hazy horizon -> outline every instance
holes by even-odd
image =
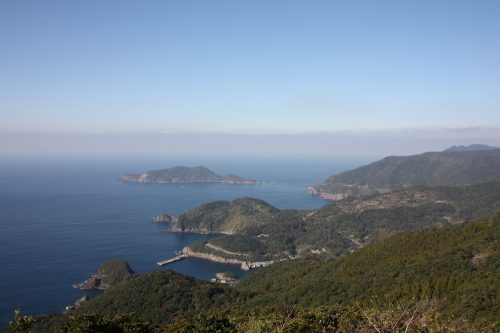
[[[215,133],[100,133],[0,133],[0,156],[81,156],[99,155],[106,156],[164,156],[187,157],[197,156],[208,157],[224,157],[301,158],[346,158],[355,157],[378,158],[390,155],[409,155],[432,151],[441,151],[453,145],[487,144],[500,147],[500,130],[492,128],[472,128],[464,129],[395,130],[380,132],[340,132],[253,134]]]
[[[289,157],[312,157],[407,155],[444,149],[449,146],[479,143],[500,146],[500,3],[496,1],[425,1],[413,2],[387,1],[257,1],[247,2],[221,1],[151,1],[139,4],[133,1],[97,1],[73,2],[51,1],[0,2],[0,42],[4,46],[0,59],[0,156],[89,155],[191,155]]]

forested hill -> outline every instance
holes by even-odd
[[[360,331],[365,332],[374,331],[371,323],[367,322],[367,313],[381,325],[404,318],[401,328],[415,313],[416,306],[427,304],[411,332],[479,332],[469,326],[487,326],[491,332],[499,326],[500,309],[500,213],[492,217],[445,228],[402,233],[363,248],[338,260],[295,260],[278,263],[249,274],[233,288],[196,280],[168,271],[159,271],[141,276],[115,286],[102,295],[87,303],[69,317],[56,316],[40,319],[34,332],[49,332],[68,323],[74,330],[62,330],[62,332],[101,332],[106,325],[144,327],[139,332],[152,332],[155,327],[167,324],[158,332],[274,332],[282,326],[282,332]],[[131,326],[128,317],[117,316],[133,312],[142,321]],[[98,330],[76,330],[76,327],[94,327]],[[86,317],[82,314],[99,314],[105,317]],[[353,330],[354,327],[366,327],[366,330]],[[389,327],[384,332],[395,331]]]
[[[240,198],[230,202],[228,201],[217,201],[205,204],[195,208],[173,219],[173,224],[172,231],[209,232],[235,233],[247,227],[252,226],[270,223],[278,210],[263,200],[251,198]]]
[[[491,182],[477,185],[452,187],[415,187],[367,197],[347,198],[312,211],[278,210],[262,200],[247,198],[238,199],[230,202],[218,201],[200,206],[174,219],[173,230],[178,231],[227,233],[205,242],[192,245],[191,249],[196,252],[239,261],[268,261],[319,254],[328,257],[338,257],[367,244],[385,238],[398,232],[445,226],[460,223],[471,219],[488,216],[500,210],[500,182]]]
[[[237,286],[237,290],[242,293],[251,292],[256,296],[243,304],[244,309],[293,304],[305,306],[315,306],[355,301],[367,303],[371,300],[404,299],[432,299],[438,302],[443,312],[447,315],[461,317],[476,321],[498,322],[500,315],[500,220],[500,213],[490,218],[439,229],[431,229],[399,234],[361,249],[338,260],[332,261],[322,261],[300,260],[281,262],[247,275]]]
[[[151,183],[171,183],[194,182],[218,183],[239,184],[254,184],[257,182],[253,179],[244,178],[234,175],[222,176],[218,175],[208,168],[201,166],[193,167],[177,166],[172,168],[148,171],[141,174],[128,174],[121,177],[121,180],[128,182]]]
[[[311,191],[316,194],[323,194],[326,198],[330,194],[367,195],[386,192],[394,190],[418,185],[437,186],[453,186],[477,184],[500,179],[500,149],[479,150],[473,151],[454,149],[443,152],[431,152],[409,156],[391,156],[367,165],[329,177],[323,182],[311,187]]]

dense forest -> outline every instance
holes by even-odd
[[[323,182],[313,186],[315,193],[366,195],[386,192],[404,188],[423,185],[442,186],[451,186],[475,184],[500,180],[500,149],[494,149],[471,151],[457,151],[452,149],[442,152],[429,152],[417,155],[407,156],[390,156],[370,164],[329,177]]]
[[[500,181],[477,185],[450,187],[416,187],[372,196],[347,198],[312,211],[280,210],[261,200],[249,198],[238,199],[231,202],[219,201],[200,206],[178,217],[174,226],[180,230],[223,232],[227,233],[210,240],[210,244],[200,243],[190,246],[193,251],[207,253],[230,259],[260,261],[276,260],[319,255],[331,258],[340,257],[361,247],[399,232],[446,226],[475,218],[488,216],[500,210]]]
[[[30,325],[32,333],[60,329],[64,332],[151,332],[155,329],[160,332],[337,332],[372,332],[377,327],[383,332],[404,332],[410,324],[408,332],[457,332],[492,331],[498,329],[500,314],[500,213],[491,217],[443,228],[400,233],[381,241],[364,247],[339,259],[290,260],[259,269],[249,274],[234,287],[201,281],[168,271],[159,271],[140,276],[112,287],[101,296],[89,302],[68,316],[57,315],[35,319],[18,315],[11,327]]]
[[[347,198],[310,211],[280,210],[259,199],[243,198],[229,202],[219,201],[201,206],[172,219],[175,230],[222,233],[209,241],[192,245],[191,250],[244,261],[273,260],[273,265],[256,269],[232,286],[198,280],[165,269],[137,276],[124,262],[116,261],[103,264],[96,277],[116,277],[104,294],[82,304],[64,314],[57,314],[35,318],[16,312],[15,318],[9,325],[10,331],[21,332],[299,332],[492,332],[500,329],[500,181],[475,185],[452,187],[433,187],[419,186],[377,195]]]

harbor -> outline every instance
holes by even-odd
[[[187,257],[186,255],[182,254],[181,254],[171,258],[162,261],[158,261],[157,264],[157,265],[162,266],[175,262]]]

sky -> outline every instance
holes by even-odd
[[[166,154],[229,154],[242,153],[268,155],[402,154],[441,149],[450,144],[486,143],[500,146],[500,2],[495,0],[387,1],[260,1],[165,1],[88,0],[84,1],[6,1],[0,2],[0,155],[31,154],[151,153]]]

